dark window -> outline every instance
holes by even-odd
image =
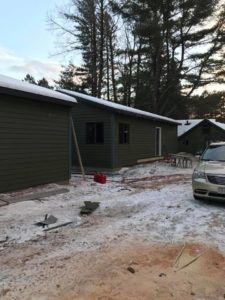
[[[101,122],[96,123],[92,122],[88,123],[86,123],[86,140],[87,144],[103,144],[104,142],[104,124]]]
[[[120,123],[119,126],[119,144],[129,144],[129,124]]]

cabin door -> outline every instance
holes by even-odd
[[[161,146],[162,142],[161,144],[161,127],[156,127],[155,130],[155,154],[156,156],[160,156],[162,155]]]

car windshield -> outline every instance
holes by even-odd
[[[212,145],[208,147],[203,154],[201,160],[206,161],[225,161],[225,145]]]

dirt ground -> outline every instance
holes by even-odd
[[[225,205],[209,204],[196,201],[192,198],[191,183],[191,170],[180,170],[159,164],[125,170],[126,176],[117,177],[103,185],[94,184],[92,178],[83,183],[75,176],[70,184],[68,193],[42,199],[11,204],[0,208],[0,300],[129,300],[184,299],[207,300],[225,299],[225,262],[224,219]],[[74,221],[69,225],[46,233],[34,223],[42,219],[45,213],[53,214],[58,218],[58,222]],[[91,216],[79,216],[80,206],[88,200],[101,202],[99,207]]]
[[[36,276],[27,282],[17,284],[1,290],[1,299],[48,300],[69,300],[73,299],[86,300],[129,300],[174,299],[178,300],[183,299],[225,299],[225,258],[214,249],[210,249],[206,245],[192,244],[163,245],[153,246],[145,242],[135,242],[115,241],[107,248],[102,247],[98,252],[78,253],[73,256],[69,256],[58,259],[52,259],[42,263],[36,270]],[[23,264],[25,264],[34,257],[27,257]]]

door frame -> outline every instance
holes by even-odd
[[[155,127],[155,156],[161,156],[162,154],[162,128],[160,127]]]

